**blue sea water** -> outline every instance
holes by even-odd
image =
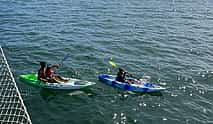
[[[213,1],[209,0],[116,0],[107,1],[105,0],[100,1],[96,0],[45,0],[41,1],[33,0],[18,0],[14,1],[0,0],[0,42],[5,52],[12,71],[15,77],[24,101],[34,124],[131,124],[209,124],[213,123],[213,86],[212,84],[213,76]],[[39,61],[46,61],[51,64],[55,64],[61,61],[66,54],[71,55],[63,64],[63,66],[57,71],[63,76],[79,78],[85,80],[96,82],[96,85],[87,90],[73,91],[52,91],[36,88],[25,84],[18,79],[18,75],[28,73],[36,72],[39,67]],[[105,73],[116,74],[116,68],[111,67],[108,61],[111,58],[119,66],[124,68],[138,77],[148,77],[152,83],[168,88],[159,94],[134,94],[118,89],[113,88],[102,83],[97,78],[98,74]]]

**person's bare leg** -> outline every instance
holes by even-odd
[[[57,82],[62,83],[62,82],[66,83],[70,80],[66,80],[59,76],[54,76],[54,78]]]

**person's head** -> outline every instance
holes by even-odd
[[[45,68],[47,66],[46,62],[40,62],[40,66],[43,68]]]
[[[55,65],[53,65],[52,68],[59,68],[59,65],[57,64]]]
[[[119,72],[124,72],[124,69],[120,68],[119,67]]]

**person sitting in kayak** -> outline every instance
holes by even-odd
[[[61,82],[65,83],[69,81],[63,78],[59,75],[58,76],[55,72],[55,69],[59,67],[59,65],[51,65],[53,66],[48,66],[46,70],[46,74],[45,72],[46,76],[47,80],[48,78],[48,82],[57,83],[61,83]]]
[[[131,76],[131,74],[128,74],[128,72],[121,68],[119,68],[119,72],[117,74],[116,81],[123,82],[130,84],[141,84],[141,82],[140,81],[133,78],[131,78],[125,79],[126,76]]]
[[[46,72],[47,64],[44,62],[40,62],[40,69],[38,71],[38,80],[46,82],[48,82],[47,78],[46,77]]]
[[[120,68],[119,67],[119,72],[117,74],[116,81],[123,82],[125,82],[125,77],[127,73],[124,69]]]

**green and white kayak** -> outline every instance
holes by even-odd
[[[50,89],[65,90],[71,90],[80,89],[91,86],[95,84],[97,83],[86,81],[85,81],[77,79],[69,78],[64,78],[66,79],[70,80],[69,81],[65,83],[51,83],[39,81],[37,78],[37,74],[24,74],[26,75],[21,75],[19,76],[20,80],[22,80],[24,83],[39,87]]]

